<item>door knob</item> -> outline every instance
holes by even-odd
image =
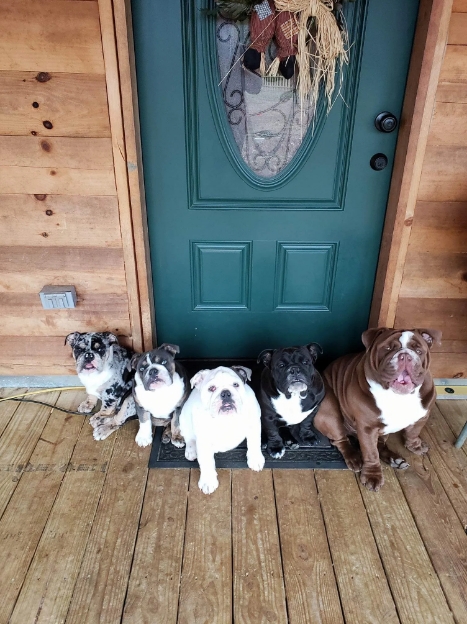
[[[380,132],[387,133],[393,132],[396,128],[398,122],[396,117],[392,113],[385,111],[379,114],[375,119],[375,126]]]
[[[382,170],[386,167],[388,163],[388,159],[386,155],[382,153],[378,153],[374,155],[373,155],[371,159],[370,160],[370,165],[373,170],[378,171]]]

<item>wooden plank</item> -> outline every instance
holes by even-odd
[[[115,36],[115,30],[112,0],[99,0],[98,4],[105,69],[113,154],[115,179],[118,197],[127,289],[133,341],[136,350],[142,350],[143,344],[142,326],[140,311],[140,301],[134,242],[134,237],[128,181],[128,165],[123,124],[118,60]]]
[[[307,624],[311,622],[322,624],[335,624],[344,623],[321,510],[313,472],[309,470],[273,470],[273,476],[285,583],[286,589],[289,624]]]
[[[451,13],[452,0],[422,0],[415,34],[395,157],[374,291],[369,326],[393,326],[410,234],[430,124],[445,47]]]
[[[88,137],[110,137],[110,129],[107,105],[105,79],[103,75],[93,74],[71,74],[49,73],[50,78],[45,83],[37,80],[37,72],[25,72],[3,71],[0,74],[0,134],[28,136],[34,131],[37,136]],[[46,120],[51,121],[53,127],[47,130],[42,123]]]
[[[16,487],[22,472],[25,468],[48,419],[52,408],[33,404],[21,403],[11,418],[0,439],[0,517],[2,516]],[[37,396],[40,400],[44,400],[53,405],[57,400],[60,392],[55,392]]]
[[[436,96],[436,100],[442,102],[450,102],[467,103],[467,82],[463,83],[461,82],[457,83],[447,82],[441,82],[438,84],[438,88]]]
[[[114,0],[113,3],[116,41],[118,54],[118,64],[124,135],[126,152],[131,215],[134,233],[134,241],[136,265],[140,298],[140,309],[143,338],[143,350],[152,349],[155,326],[154,298],[152,282],[149,239],[145,198],[141,142],[139,122],[138,103],[131,9],[130,0]]]
[[[467,197],[467,178],[465,174],[467,167],[467,147],[451,146],[429,146],[427,149],[421,178],[418,197],[419,201],[435,201],[439,202],[466,201]]]
[[[0,247],[0,286],[3,290],[11,292],[34,292],[38,293],[45,284],[59,285],[66,284],[74,284],[78,292],[82,295],[92,293],[118,293],[125,292],[126,286],[122,250],[113,248],[63,247],[42,248],[29,246],[27,247]],[[63,310],[62,314],[68,313]]]
[[[429,420],[422,433],[422,437],[430,447],[429,457],[432,465],[465,531],[467,531],[467,456],[458,449],[454,448],[456,437],[444,419],[438,407],[434,406]]]
[[[60,167],[34,167],[0,166],[0,178],[2,182],[0,189],[0,193],[14,193],[76,195],[115,195],[115,184],[112,170],[96,169],[83,169]]]
[[[231,470],[218,470],[219,488],[211,495],[204,495],[198,487],[199,470],[192,470],[190,480],[184,551],[179,603],[178,624],[230,624],[232,620],[232,558],[231,535]]]
[[[108,247],[121,248],[121,242],[117,198],[108,196],[92,197],[56,195],[39,196],[38,200],[34,195],[14,194],[0,196],[0,227],[8,228],[8,246],[71,247]],[[14,227],[10,227],[12,213],[15,217]]]
[[[139,448],[134,441],[139,425],[134,420],[120,430],[117,438],[97,511],[66,619],[67,624],[82,624],[83,622],[120,623],[121,619],[136,539],[147,476],[150,447]]]
[[[440,82],[449,82],[453,83],[458,82],[467,82],[467,47],[460,45],[447,45],[446,51],[439,78]]]
[[[232,474],[232,528],[233,550],[234,604],[233,617],[235,624],[267,624],[271,622],[287,622],[286,603],[274,495],[271,470],[265,470],[256,474],[250,470],[234,470]]]
[[[467,103],[457,103],[441,102],[437,101],[429,132],[428,145],[454,146],[467,146],[467,125],[465,122],[467,118]],[[467,12],[465,15],[467,24]]]
[[[65,316],[54,310],[44,310],[39,297],[37,293],[0,293],[0,316],[2,320],[0,327],[0,335],[9,336],[17,334],[19,327],[23,335],[46,336],[64,336],[70,333],[70,326],[75,331],[85,332],[99,330],[130,335],[131,331],[128,310],[128,300],[126,294],[118,295],[108,293],[100,295],[94,294],[77,297],[77,308],[68,310]]]
[[[452,7],[453,12],[467,12],[467,0],[454,0],[453,5],[453,9]]]
[[[10,616],[54,501],[65,473],[80,431],[86,419],[82,416],[67,415],[57,410],[53,410],[31,457],[27,472],[23,473],[14,493],[0,522],[0,538],[2,546],[2,565],[0,569],[0,580],[2,588],[2,599],[0,603],[0,622],[7,622]],[[83,391],[69,391],[60,393],[57,405],[66,409],[75,409],[84,396]]]
[[[99,27],[99,17],[97,4],[92,2],[63,2],[59,0],[49,0],[45,3],[37,2],[33,0],[20,0],[15,3],[0,3],[0,21],[2,25],[2,38],[0,44],[0,70],[104,74],[104,69]]]
[[[113,168],[113,162],[110,139],[106,138],[96,138],[13,136],[0,136],[0,166],[8,167],[41,168],[58,168],[111,172]],[[77,193],[81,195],[86,193]]]
[[[452,45],[467,45],[467,13],[458,12],[453,12],[451,18],[450,24],[449,31],[448,43]]]
[[[372,622],[399,623],[398,618],[368,519],[354,474],[349,471],[316,471],[315,476],[322,508],[345,620],[346,624]]]
[[[467,340],[446,340],[443,338],[441,346],[434,346],[432,350],[433,353],[467,353]]]
[[[387,467],[383,468],[385,480],[384,487],[376,496],[360,484],[360,488],[378,549],[397,609],[398,615],[402,624],[437,624],[441,622],[454,624],[454,620],[446,601],[438,578],[434,570],[393,469]]]
[[[463,427],[467,421],[467,402],[462,400],[457,400],[455,401],[439,401],[437,404],[439,411],[454,434],[456,439],[459,435]],[[463,445],[462,449],[467,455],[467,446]]]
[[[14,401],[4,401],[0,403],[0,436],[2,435],[9,422],[19,406],[19,403]],[[6,388],[0,390],[0,397],[2,398],[22,393],[27,392],[27,388]]]
[[[129,583],[122,624],[148,623],[159,621],[165,624],[176,624],[179,596],[180,578],[185,530],[187,498],[189,478],[189,470],[183,469],[149,470],[147,485],[131,573]],[[230,518],[230,509],[226,517]]]
[[[465,303],[462,299],[455,299],[431,298],[421,300],[417,298],[400,298],[397,312],[396,323],[396,327],[432,327],[440,329],[443,333],[443,338],[455,340],[463,340],[467,339],[467,309]]]
[[[412,467],[405,471],[395,471],[401,485],[420,534],[442,587],[449,606],[457,623],[464,622],[467,611],[467,596],[465,589],[467,582],[467,536],[444,490],[428,457],[423,458],[406,452],[398,438],[391,440],[391,446],[407,457]]]
[[[76,580],[81,564],[103,485],[116,436],[111,436],[103,442],[94,442],[92,435],[92,428],[88,425],[83,427],[71,459],[69,470],[65,476],[41,537],[11,617],[10,624],[64,622]]]
[[[423,251],[416,248],[411,247],[407,255],[403,279],[399,297],[440,298],[453,299],[467,299],[467,253],[441,252],[431,251],[428,245]]]
[[[467,378],[467,353],[452,353],[433,353],[432,356],[431,370],[434,377],[441,378]]]

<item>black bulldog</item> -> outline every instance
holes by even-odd
[[[263,350],[258,357],[258,363],[262,362],[266,368],[262,371],[260,401],[262,413],[261,417],[263,433],[267,439],[267,449],[272,458],[281,458],[285,451],[285,445],[295,446],[301,443],[312,444],[317,440],[311,425],[319,406],[325,395],[323,380],[313,365],[323,350],[318,343],[311,343],[305,346]],[[287,435],[283,438],[278,429],[285,427]]]

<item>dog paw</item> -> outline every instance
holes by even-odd
[[[285,446],[275,446],[277,445],[270,447],[268,445],[268,452],[273,459],[278,459],[282,458],[285,453]]]
[[[290,449],[295,450],[299,449],[299,445],[296,441],[290,440],[286,440],[285,443],[286,447]]]
[[[91,416],[89,420],[89,424],[94,428],[101,425],[105,422],[106,419],[102,417],[99,413],[97,413],[92,416]]]
[[[354,472],[361,472],[363,464],[363,459],[359,450],[353,450],[351,451],[347,451],[344,456],[344,459],[348,468]]]
[[[93,438],[97,441],[101,441],[105,439],[119,428],[117,425],[111,424],[102,424],[102,425],[95,427],[93,433]]]
[[[260,454],[255,454],[251,456],[250,457],[247,453],[247,464],[249,468],[255,471],[261,471],[263,468],[265,463],[265,459],[261,452]]]
[[[314,433],[311,432],[307,433],[299,434],[302,440],[305,444],[313,446],[317,444],[318,442],[317,436]]]
[[[426,454],[429,450],[429,446],[423,442],[420,438],[418,438],[410,442],[406,441],[405,446],[411,452],[418,455],[422,455]]]
[[[188,443],[185,449],[185,458],[189,461],[193,461],[197,459],[197,455],[196,446],[193,442],[189,444]]]
[[[400,457],[391,457],[390,460],[389,464],[392,468],[400,470],[406,470],[410,465],[404,458]]]
[[[85,400],[78,406],[77,411],[80,413],[91,413],[95,405],[95,403],[93,403],[87,400]]]
[[[218,480],[217,475],[207,478],[201,476],[198,483],[199,488],[202,490],[204,494],[211,494],[217,489],[219,484]]]
[[[363,467],[360,476],[361,483],[365,486],[368,490],[376,492],[380,490],[384,483],[384,478],[382,472],[381,467],[375,468],[367,468]]]
[[[178,438],[172,437],[170,441],[176,448],[182,448],[185,446],[185,442],[183,438],[181,437],[176,437]]]
[[[135,441],[139,447],[144,447],[148,446],[152,444],[152,434],[149,434],[144,431],[145,430],[141,431],[141,428],[135,438]]]

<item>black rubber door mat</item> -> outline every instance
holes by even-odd
[[[348,469],[340,452],[329,443],[328,439],[317,432],[318,443],[313,446],[301,446],[297,449],[287,448],[284,455],[281,459],[272,459],[264,448],[263,453],[266,459],[265,468],[286,469]],[[198,462],[185,460],[185,448],[178,449],[170,443],[162,444],[162,437],[163,427],[157,427],[149,460],[149,468],[198,468]],[[230,451],[215,454],[216,468],[247,468],[246,455],[246,440],[236,448]]]

